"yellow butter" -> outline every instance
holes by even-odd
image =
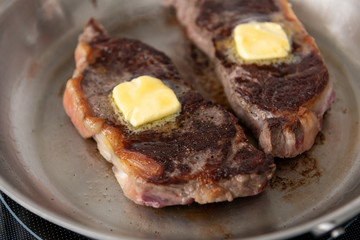
[[[175,113],[181,109],[181,105],[176,96],[175,93],[160,80],[150,76],[141,76],[128,82],[121,83],[114,88],[112,94],[113,99],[116,105],[122,113],[125,120],[135,127],[154,121]]]
[[[237,51],[241,58],[248,60],[257,60],[279,58],[286,57],[291,50],[289,41],[287,36],[284,30],[279,24],[271,22],[250,22],[252,23],[240,24],[236,26],[233,33]]]

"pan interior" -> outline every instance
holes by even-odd
[[[322,132],[318,136],[315,146],[308,152],[293,159],[275,159],[278,166],[276,174],[267,191],[257,196],[238,199],[231,202],[203,205],[178,206],[156,209],[136,205],[125,198],[112,173],[111,166],[99,155],[94,141],[82,139],[63,110],[62,97],[66,82],[71,76],[74,69],[73,52],[77,42],[77,37],[88,18],[94,16],[108,29],[111,35],[138,39],[166,53],[174,62],[185,79],[206,96],[225,106],[221,88],[214,75],[214,70],[204,55],[193,47],[176,21],[173,12],[162,7],[158,1],[124,1],[120,4],[116,1],[79,1],[75,4],[69,1],[30,1],[25,4],[36,3],[33,9],[20,9],[17,2],[8,8],[8,13],[15,9],[25,12],[10,26],[6,27],[7,32],[26,23],[32,26],[23,27],[24,32],[17,31],[12,35],[0,36],[1,58],[9,56],[7,60],[1,59],[1,69],[5,71],[1,81],[1,101],[4,106],[1,116],[0,135],[1,184],[2,190],[33,211],[59,224],[90,236],[109,238],[118,236],[201,239],[263,236],[298,226],[317,219],[347,204],[359,196],[358,175],[360,168],[358,161],[359,155],[359,82],[360,68],[342,49],[328,32],[306,26],[315,39],[327,64],[336,94],[336,99],[324,119]],[[5,50],[5,40],[20,44],[18,49]],[[28,11],[40,11],[40,17],[31,15]],[[3,16],[3,22],[10,21],[10,14]],[[315,10],[306,14],[316,14]]]

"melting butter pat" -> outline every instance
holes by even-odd
[[[114,88],[112,93],[113,99],[116,105],[122,113],[126,121],[135,127],[154,121],[175,113],[179,111],[181,107],[181,105],[176,96],[175,93],[160,80],[156,78],[148,76],[141,76],[128,82],[121,83]]]
[[[286,57],[290,50],[290,44],[287,36],[284,30],[279,24],[271,22],[250,22],[252,23],[241,24],[237,25],[234,30],[234,38],[238,54],[245,60],[257,60],[279,58]]]

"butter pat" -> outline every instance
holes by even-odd
[[[240,24],[236,26],[233,33],[237,51],[240,56],[246,60],[257,60],[279,58],[286,57],[290,51],[290,44],[287,36],[284,30],[279,24],[271,22],[251,22],[253,23]]]
[[[148,76],[141,76],[128,82],[125,82],[118,85],[113,89],[112,96],[115,103],[122,113],[126,121],[135,127],[154,121],[175,113],[179,111],[181,107],[181,105],[176,96],[175,93],[160,80],[156,78]]]

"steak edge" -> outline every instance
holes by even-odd
[[[158,208],[171,205],[184,205],[195,201],[201,204],[224,201],[230,201],[237,197],[254,195],[264,191],[275,170],[275,166],[272,157],[256,149],[250,144],[234,116],[219,106],[205,99],[182,81],[175,67],[166,55],[139,41],[123,38],[111,38],[99,23],[92,18],[87,24],[79,38],[79,42],[75,52],[76,68],[72,77],[67,83],[63,100],[63,104],[66,112],[82,137],[86,138],[93,137],[102,156],[113,165],[113,171],[125,195],[135,203]],[[118,84],[142,75],[149,75],[160,79],[175,92],[182,106],[180,114],[173,120],[157,126],[135,130],[128,126],[114,110],[110,96],[111,90]]]
[[[165,0],[164,4],[176,8],[178,21],[185,27],[189,38],[212,59],[215,64],[218,77],[222,83],[228,100],[234,112],[252,131],[264,152],[277,157],[293,157],[311,148],[317,134],[321,129],[323,115],[335,97],[332,83],[329,79],[329,74],[313,38],[306,31],[290,7],[286,0],[258,0],[254,1],[236,0],[192,0],[188,1],[172,0]],[[271,62],[249,62],[238,60],[235,52],[227,44],[232,39],[232,31],[236,25],[252,21],[262,22],[267,21],[279,23],[291,37],[292,46],[291,59],[278,60]]]

